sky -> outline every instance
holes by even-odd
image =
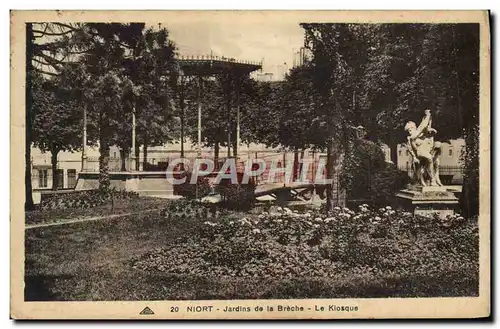
[[[158,29],[159,24],[169,30],[171,39],[175,42],[181,56],[192,56],[211,55],[250,61],[263,61],[263,73],[272,72],[275,79],[281,79],[293,65],[293,55],[304,45],[304,31],[299,25],[299,21],[287,19],[279,20],[277,14],[256,20],[245,17],[238,19],[238,14],[228,15],[227,13],[221,17],[216,15],[199,15],[195,17],[188,17],[184,19],[170,16],[167,22],[149,22],[145,24]]]
[[[272,72],[277,79],[288,71],[283,64],[286,63],[288,68],[292,68],[293,60],[293,54],[298,51],[303,44],[304,33],[298,22],[262,21],[257,24],[243,20],[239,21],[226,21],[201,20],[197,21],[167,23],[163,24],[170,32],[170,37],[177,45],[180,55],[208,55],[212,52],[214,56],[223,56],[240,60],[257,61],[263,60],[263,72]]]

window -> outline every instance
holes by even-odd
[[[64,188],[64,170],[62,169],[57,169],[57,188],[60,189]]]
[[[406,156],[409,156],[409,150],[406,150]]]
[[[38,176],[39,188],[43,188],[47,187],[47,182],[48,170],[46,169],[39,169],[38,172]]]
[[[451,149],[449,149],[449,155],[450,157],[453,156],[453,150]]]
[[[76,169],[68,169],[67,172],[67,180],[68,188],[75,188],[76,184]]]
[[[402,156],[402,150],[400,148],[399,152],[399,156]]]

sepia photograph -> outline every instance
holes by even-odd
[[[12,318],[314,318],[485,317],[490,315],[490,104],[489,12],[283,12],[235,11],[135,12],[11,11],[11,180]],[[402,310],[406,302],[422,306],[421,311]]]

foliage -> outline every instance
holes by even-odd
[[[239,101],[240,107],[240,136],[241,142],[258,142],[262,137],[255,129],[255,115],[262,115],[263,111],[258,110],[260,105],[270,100],[269,95],[261,94],[260,84],[246,76],[237,77],[230,73],[217,75],[214,79],[192,79],[186,82],[182,91],[184,100],[188,105],[185,111],[186,135],[194,142],[198,142],[198,98],[200,96],[202,121],[202,140],[203,146],[214,147],[217,158],[220,145],[228,147],[228,133],[231,133],[231,147],[236,146],[236,102]],[[200,95],[197,94],[200,87]]]
[[[71,94],[66,91],[65,81],[68,78],[63,76],[68,70],[62,70],[59,76],[48,79],[41,75],[35,71],[32,75],[32,97],[33,101],[32,106],[36,115],[33,120],[32,127],[32,139],[34,146],[38,147],[42,152],[50,152],[53,175],[52,189],[57,189],[57,157],[60,151],[67,151],[72,152],[82,148],[82,128],[81,124],[82,112],[82,108],[77,99],[73,99]]]
[[[336,208],[328,216],[312,211],[302,213],[294,212],[286,208],[252,217],[236,218],[224,216],[194,225],[191,236],[180,238],[168,246],[133,258],[132,265],[138,269],[168,273],[196,275],[204,277],[283,278],[329,278],[339,281],[343,276],[362,275],[375,281],[386,280],[386,284],[396,278],[403,284],[409,280],[419,280],[421,289],[429,282],[446,284],[451,277],[461,290],[452,292],[458,296],[478,290],[478,231],[476,219],[467,220],[457,214],[444,219],[413,216],[409,213],[396,211],[389,207],[373,210],[363,204],[358,211]],[[474,281],[476,286],[466,286]]]
[[[90,141],[99,140],[100,162],[100,187],[105,188],[109,187],[108,166],[110,145],[118,145],[122,150],[124,157],[132,145],[132,114],[136,110],[137,130],[137,147],[141,143],[147,145],[158,145],[173,137],[170,133],[173,116],[167,104],[174,78],[166,78],[174,75],[175,67],[174,52],[176,47],[168,37],[168,31],[164,29],[155,30],[151,29],[144,30],[144,24],[140,23],[123,24],[119,23],[86,23],[78,26],[70,42],[82,53],[70,62],[61,64],[60,69],[61,88],[65,88],[66,98],[59,94],[59,98],[71,99],[80,106],[88,109],[87,115]]]
[[[194,142],[198,142],[198,133],[197,129],[198,123],[198,98],[199,96],[201,103],[202,125],[202,142],[204,146],[215,146],[216,144],[222,146],[227,146],[227,135],[230,121],[227,105],[226,97],[232,97],[229,87],[227,86],[228,82],[221,77],[213,79],[205,79],[200,81],[199,79],[191,79],[185,83],[183,92],[185,96],[185,100],[188,104],[184,112],[185,117],[186,135]],[[198,97],[198,87],[200,90],[200,94]]]
[[[175,120],[169,102],[173,96],[173,87],[177,81],[175,55],[175,45],[169,37],[168,29],[163,28],[156,30],[149,28],[136,38],[131,46],[133,54],[131,58],[127,58],[124,63],[126,74],[132,80],[134,91],[133,107],[135,106],[137,121],[137,145],[142,144],[146,147],[151,146],[162,145],[177,136],[174,126]],[[131,144],[123,145],[123,148],[129,148]]]
[[[255,189],[256,187],[255,182],[252,178],[247,184],[237,183],[239,184],[233,184],[228,180],[222,180],[219,185],[216,186],[216,191],[220,194],[222,198],[222,202],[221,206],[226,209],[245,211],[252,209],[255,203]],[[240,181],[241,183],[241,176]]]
[[[359,139],[352,143],[352,147],[348,150],[344,159],[340,179],[341,186],[346,189],[349,199],[359,199],[368,200],[372,203],[377,205],[388,204],[392,195],[408,183],[407,174],[398,170],[394,164],[386,162],[383,153],[378,145],[370,141]]]
[[[182,196],[189,199],[196,199],[196,198],[200,199],[210,194],[212,191],[208,178],[204,176],[197,177],[197,183],[191,185],[192,173],[188,172],[183,172],[182,174],[176,175],[175,179],[181,179],[185,177],[184,183],[180,184],[174,184],[174,194]]]
[[[403,128],[406,122],[420,120],[424,109],[431,108],[435,125],[441,139],[448,139],[467,135],[478,122],[478,112],[479,40],[478,25],[466,24],[332,24],[300,24],[305,30],[305,42],[312,52],[313,83],[317,90],[315,115],[311,118],[313,125],[317,125],[319,133],[325,137],[324,144],[314,144],[327,149],[327,177],[331,177],[340,154],[349,149],[349,130],[361,124],[366,127],[369,139],[389,144],[392,151],[392,161],[396,161],[396,145],[404,142],[405,132]],[[332,209],[331,192],[327,208]]]
[[[409,178],[407,173],[398,169],[396,165],[392,163],[386,163],[385,167],[380,170],[375,172],[372,180],[372,194],[369,196],[373,204],[378,206],[380,205],[392,203],[395,192],[400,190],[404,187],[409,183]]]
[[[56,154],[60,151],[72,151],[81,148],[81,112],[77,102],[67,98],[61,90],[61,83],[60,79],[53,79],[49,80],[45,79],[40,75],[33,79],[32,86],[33,97],[35,110],[37,114],[34,119],[33,126],[33,144],[45,152],[55,152]]]
[[[465,151],[462,155],[462,160],[465,164],[464,173],[464,178],[463,191],[460,202],[464,213],[470,216],[479,214],[479,146],[479,138],[480,130],[479,126],[474,126],[467,131],[465,139],[466,139],[466,146]]]

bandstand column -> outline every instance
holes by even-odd
[[[202,142],[202,110],[201,95],[202,83],[202,79],[203,78],[199,77],[198,82],[197,94],[198,112],[198,150],[197,154],[198,158],[201,158]]]
[[[236,108],[237,112],[236,119],[236,143],[233,152],[235,159],[237,159],[238,155],[238,151],[240,143],[240,76],[236,76]]]
[[[132,116],[132,143],[130,155],[131,155],[131,159],[130,170],[133,171],[137,169],[136,166],[135,152],[136,146],[136,118],[135,113],[136,115],[135,107],[133,107]]]

